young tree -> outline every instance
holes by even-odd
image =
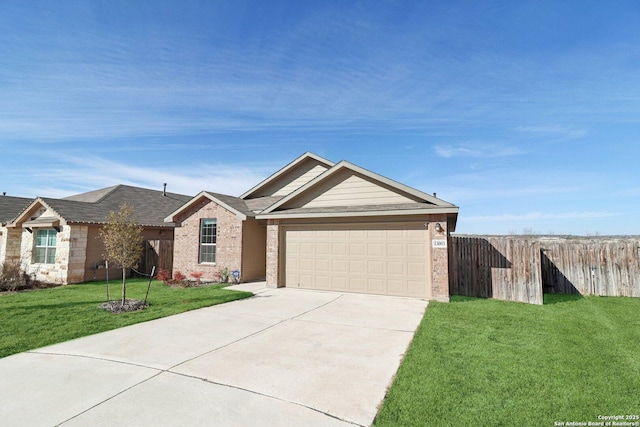
[[[135,222],[133,208],[123,203],[118,212],[110,211],[107,217],[107,222],[100,231],[100,235],[103,241],[105,251],[104,258],[109,261],[114,263],[122,268],[122,306],[124,306],[126,299],[126,274],[127,270],[137,265],[141,257],[143,246],[143,242],[142,227]]]

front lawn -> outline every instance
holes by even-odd
[[[451,304],[431,303],[376,419],[375,426],[553,426],[557,423],[579,423],[600,422],[599,416],[640,415],[640,298],[585,297],[564,295],[545,295],[545,305],[538,306],[484,299],[453,297]],[[630,417],[629,422],[640,422]]]
[[[98,308],[98,305],[106,300],[106,289],[105,282],[101,282],[64,286],[50,289],[0,295],[0,357],[80,337],[195,309],[249,297],[252,293],[227,290],[218,285],[188,288],[175,288],[169,287],[158,281],[153,281],[148,301],[150,306],[143,310],[116,315]],[[144,299],[148,279],[128,279],[127,284],[127,298]],[[118,298],[121,291],[121,283],[111,281],[111,298]]]

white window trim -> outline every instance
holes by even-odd
[[[38,264],[51,265],[55,264],[55,257],[57,250],[57,237],[58,231],[53,228],[41,228],[39,229],[34,229],[34,240],[33,247],[32,264]],[[38,246],[38,241],[37,234],[42,231],[47,231],[46,245],[42,246]],[[44,248],[44,262],[38,262],[35,260],[36,256],[36,250]],[[50,232],[55,232],[55,242],[53,246],[49,246],[49,236]],[[47,262],[51,250],[54,250],[53,262]]]
[[[202,218],[200,222],[199,233],[198,261],[199,264],[214,265],[216,264],[217,252],[217,218]],[[204,225],[205,221],[214,221],[215,227],[215,235],[214,235],[216,242],[212,243],[202,243]],[[214,261],[203,261],[203,257],[202,250],[203,247],[214,247]]]

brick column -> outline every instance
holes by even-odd
[[[280,227],[279,220],[275,219],[269,219],[267,225],[266,248],[266,275],[267,287],[274,288],[282,286],[279,279],[279,267],[280,261],[279,257],[280,245],[279,246],[280,241],[279,237],[280,231]]]
[[[449,286],[448,263],[448,239],[447,220],[446,215],[430,217],[429,224],[429,232],[431,249],[431,267],[432,281],[431,298],[436,301],[449,302]],[[433,244],[433,240],[447,242],[447,246],[441,247]],[[439,223],[441,231],[436,230]]]

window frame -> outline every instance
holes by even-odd
[[[32,262],[34,264],[45,264],[50,265],[56,263],[55,259],[56,253],[58,231],[54,228],[41,228],[34,230],[34,238]],[[45,245],[39,245],[39,236],[42,232],[46,233],[45,238]],[[39,256],[41,251],[43,251],[43,255]]]
[[[200,220],[199,235],[199,245],[198,264],[216,264],[217,240],[217,218],[203,218]]]

